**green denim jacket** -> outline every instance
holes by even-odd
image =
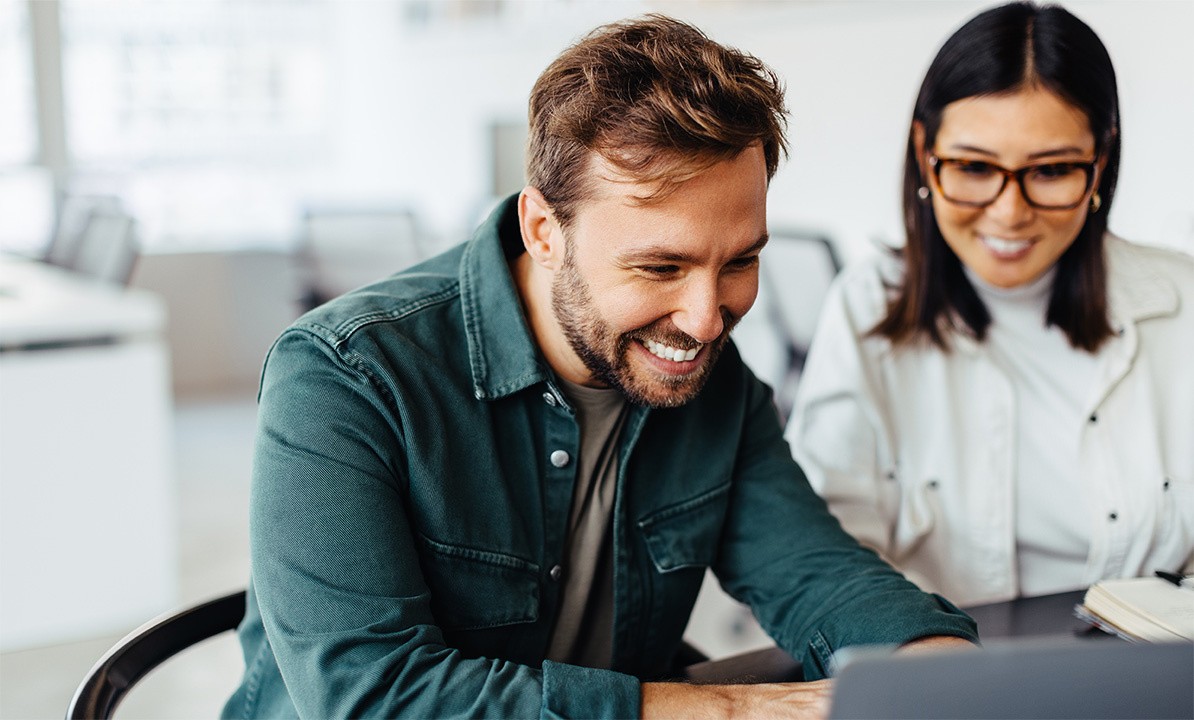
[[[933,633],[975,638],[974,622],[941,599],[922,593],[842,531],[791,458],[768,390],[729,346],[697,399],[676,409],[633,408],[622,436],[613,526],[615,560],[612,671],[566,665],[543,658],[560,604],[559,566],[563,561],[579,434],[573,411],[531,338],[507,264],[521,249],[514,203],[507,201],[469,242],[408,271],[345,295],[297,320],[272,346],[263,375],[251,498],[251,580],[247,615],[239,630],[247,665],[242,684],[225,707],[224,717],[638,717],[641,682],[670,667],[706,569],[712,567],[726,591],[750,605],[763,626],[779,644],[802,661],[810,679],[824,675],[831,652],[850,644],[899,643]]]

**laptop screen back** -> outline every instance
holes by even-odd
[[[874,656],[861,655],[845,664],[835,680],[829,718],[840,720],[856,718],[1194,718],[1194,644],[1133,644],[1106,639],[1082,641],[1064,640],[994,643],[976,651]]]

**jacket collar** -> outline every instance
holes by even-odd
[[[1126,241],[1109,233],[1105,236],[1104,249],[1107,272],[1107,287],[1110,323],[1116,332],[1122,334],[1126,325],[1152,318],[1175,314],[1179,308],[1179,295],[1171,280],[1157,273],[1155,265],[1149,262]],[[951,335],[951,340],[959,350],[972,354],[979,351],[980,344],[966,333],[956,332]]]
[[[517,216],[517,195],[502,201],[466,245],[460,265],[460,292],[475,398],[488,400],[504,397],[550,377],[525,319],[520,298],[509,269],[509,261],[523,251]]]
[[[1134,323],[1151,318],[1172,315],[1178,311],[1180,303],[1178,293],[1172,281],[1157,272],[1155,263],[1134,250],[1128,242],[1109,234],[1105,243],[1105,254],[1108,271],[1108,297],[1110,316],[1113,324],[1118,331],[1126,323]]]

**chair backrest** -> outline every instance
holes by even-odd
[[[44,257],[46,262],[92,278],[119,285],[127,285],[140,252],[135,220],[122,210],[119,199],[109,196],[70,196],[63,201],[49,246]]]
[[[63,199],[58,211],[50,240],[43,259],[50,264],[68,268],[72,266],[80,250],[84,232],[94,211],[114,213],[122,212],[121,202],[117,197],[105,195],[68,195]]]
[[[124,213],[99,210],[92,210],[81,237],[77,254],[68,268],[88,277],[119,285],[127,285],[140,252],[135,220]]]
[[[304,211],[298,252],[307,283],[305,304],[314,306],[350,290],[404,269],[425,258],[420,241],[418,224],[412,211],[399,207],[358,208],[348,207],[330,208],[309,208]]]
[[[155,619],[135,630],[120,641],[105,654],[87,674],[77,689],[66,713],[68,719],[109,719],[130,688],[153,669],[172,656],[204,640],[237,627],[244,616],[246,593],[241,590]]]
[[[785,369],[775,388],[777,405],[782,418],[786,419],[791,409],[796,387],[812,340],[825,296],[832,281],[843,267],[832,242],[826,235],[814,232],[780,228],[771,230],[769,242],[763,251],[760,269],[760,288],[756,311],[763,314],[783,347]]]

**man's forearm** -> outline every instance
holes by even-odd
[[[681,683],[642,683],[642,716],[644,720],[670,720],[681,717],[696,720],[720,720],[726,718],[745,718],[756,717],[801,719],[826,717],[828,711],[831,683],[827,680],[813,682],[728,685],[696,685]]]
[[[724,718],[766,717],[771,718],[823,718],[827,716],[832,685],[828,679],[812,682],[724,685],[697,685],[682,683],[642,683],[642,716],[644,720],[669,720],[680,717],[696,720],[720,720]],[[949,636],[930,636],[916,639],[901,646],[899,652],[922,652],[955,650],[977,647],[965,638]]]

